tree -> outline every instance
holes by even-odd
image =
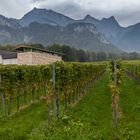
[[[107,58],[107,56],[105,52],[98,52],[97,55],[97,60],[101,60],[100,61],[108,59]]]

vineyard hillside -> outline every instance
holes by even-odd
[[[140,140],[140,95],[139,97],[140,89],[140,61],[122,61],[114,60],[109,62],[87,63],[73,63],[59,62],[48,65],[22,66],[13,65],[5,66],[1,65],[0,68],[0,132],[0,139],[3,140],[75,140]]]

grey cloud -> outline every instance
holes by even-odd
[[[133,12],[132,14],[130,10],[129,14],[127,8],[125,11],[123,8],[123,11],[119,9],[112,10],[102,9],[99,10],[98,7],[96,7],[92,9],[88,9],[88,8],[86,9],[78,4],[79,3],[74,2],[66,1],[68,2],[63,2],[52,5],[47,5],[49,4],[43,3],[44,4],[40,5],[39,4],[40,8],[45,8],[52,9],[56,11],[66,15],[70,17],[75,19],[79,19],[83,18],[88,14],[89,14],[94,17],[98,19],[103,19],[101,18],[106,17],[115,16],[115,17],[119,22],[122,26],[125,26],[136,23],[136,22],[140,21],[140,16],[139,18],[135,15],[140,15],[136,13],[138,12]],[[89,2],[88,2],[88,4],[93,4]]]
[[[120,12],[117,14],[116,15],[116,16],[118,20],[122,25],[126,26],[138,23],[139,21],[140,23],[140,13],[139,15],[140,11],[140,10],[135,10],[137,11],[130,12],[126,10],[124,10],[122,15],[122,12]]]
[[[51,9],[71,17],[75,19],[80,19],[89,14],[94,17],[100,19],[104,17],[106,17],[115,16],[121,25],[126,26],[140,22],[140,9],[140,1],[138,0],[106,0],[102,1],[98,0],[7,0],[1,0],[0,9],[0,14],[2,14],[6,16],[15,18],[20,18],[34,7],[42,8]]]
[[[68,2],[70,1],[66,2],[65,2],[54,5],[49,7],[50,8],[51,8],[57,11],[58,12],[59,12],[71,17],[72,18],[76,19],[80,19],[87,15],[88,14],[89,14],[94,17],[98,19],[103,19],[101,18],[106,17],[115,16],[115,17],[118,21],[120,25],[125,26],[126,26],[137,23],[138,22],[140,22],[140,10],[135,10],[131,8],[131,10],[127,8],[121,9],[123,8],[117,9],[117,8],[113,10],[107,9],[100,9],[96,8],[92,9],[85,9],[77,3],[73,2]],[[46,6],[47,5],[44,5],[44,9]],[[90,1],[89,4],[91,4]]]
[[[53,6],[52,8],[57,11],[61,13],[64,13],[66,15],[76,19],[83,17],[85,14],[85,10],[77,4],[73,2],[74,3],[70,3],[67,2],[63,3]]]
[[[44,8],[48,7],[46,8],[51,9],[52,9],[56,11],[64,14],[71,17],[71,18],[78,19],[82,18],[88,14],[89,14],[98,18],[100,18],[104,16],[100,16],[104,14],[105,16],[104,12],[100,11],[96,11],[95,9],[90,10],[92,9],[87,10],[85,9],[81,6],[75,2],[69,2],[69,1],[67,2],[59,3],[55,5],[48,6],[47,4],[41,5],[40,4],[40,9],[41,7]]]
[[[31,0],[31,2],[41,2],[46,0]]]

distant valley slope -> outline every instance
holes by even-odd
[[[94,19],[96,18],[89,16],[91,15],[87,15],[84,19],[80,20],[81,22],[94,24],[97,28],[97,30],[105,35],[110,42],[117,46],[121,49],[127,51],[140,51],[140,23],[136,24],[137,25],[130,26],[125,28],[120,26],[117,21],[113,16],[109,18],[103,18],[102,20]]]
[[[113,16],[109,18],[103,18],[102,21],[88,15],[83,19],[79,20],[75,20],[52,10],[40,9],[35,8],[25,15],[20,20],[14,19],[10,19],[0,15],[0,44],[9,44],[32,43],[40,43],[46,46],[54,44],[54,43],[70,45],[80,49],[96,51],[102,51],[107,52],[120,53],[121,49],[127,51],[140,51],[140,23],[126,28],[120,26],[117,21]]]

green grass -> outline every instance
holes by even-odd
[[[107,74],[104,78],[94,84],[94,86],[90,91],[75,107],[69,108],[69,111],[63,116],[62,117],[60,122],[55,127],[54,125],[49,129],[43,131],[45,127],[46,123],[47,122],[43,122],[39,127],[34,129],[31,133],[32,138],[30,139],[35,139],[35,138],[39,139],[43,139],[43,138],[47,139],[54,140],[57,138],[57,140],[74,140],[72,139],[81,140],[89,140],[94,139],[92,140],[103,139],[109,140],[113,139],[115,131],[114,128],[112,118],[111,99],[111,95],[108,86],[109,81],[108,76]]]
[[[122,120],[120,121],[120,125],[121,133],[120,133],[123,138],[127,140],[130,139],[135,140],[139,140],[140,138],[140,85],[133,80],[125,76],[124,76],[122,85],[121,85],[120,102],[120,106],[122,110]]]
[[[23,89],[21,89],[20,94],[19,100],[20,102],[20,108],[27,106],[31,106],[29,105],[33,102],[38,102],[40,99],[39,100],[37,94],[38,90],[39,89],[35,89],[34,94],[34,99],[32,99],[31,91],[29,90],[27,93],[27,102],[25,105],[24,93]],[[16,96],[12,98],[11,103],[11,112],[10,114],[12,115],[18,112],[17,105],[17,98]],[[4,116],[2,115],[7,115],[8,113],[8,106],[9,102],[8,98],[6,99],[5,100],[5,110],[6,111],[2,112],[1,104],[2,104],[0,99],[0,117]],[[43,89],[40,89],[39,95],[39,99],[41,96],[45,96],[44,95]],[[14,94],[17,95],[16,91]]]
[[[40,122],[45,120],[47,115],[47,111],[46,107],[44,103],[38,103],[40,104],[35,104],[30,107],[27,109],[23,111],[18,114],[18,113],[14,116],[10,118],[7,119],[9,120],[4,119],[0,121],[0,139],[6,139],[4,140],[11,139],[16,139],[25,138],[26,140],[27,136],[27,133],[28,135],[33,128],[38,126]]]
[[[56,124],[54,120],[51,121],[51,125],[48,129],[47,122],[47,105],[44,103],[39,103],[28,108],[15,116],[10,118],[7,120],[1,120],[0,125],[0,140],[29,140],[87,140],[140,140],[140,98],[139,93],[140,95],[140,89],[139,85],[129,78],[124,76],[123,78],[123,82],[121,86],[120,101],[120,105],[122,113],[122,117],[119,122],[118,130],[115,130],[113,122],[112,112],[111,105],[111,95],[110,90],[108,87],[109,79],[109,75],[107,74],[100,80],[95,82],[92,89],[79,102],[76,106],[69,108],[67,112],[62,115],[57,124]]]

